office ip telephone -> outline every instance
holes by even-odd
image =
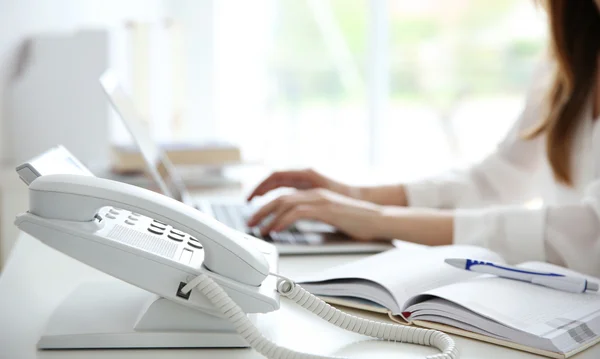
[[[272,245],[227,227],[187,205],[157,193],[138,187],[89,175],[71,174],[49,174],[34,178],[29,185],[29,211],[17,216],[16,224],[20,229],[53,248],[73,258],[156,296],[138,321],[133,332],[151,328],[153,324],[161,325],[171,317],[188,322],[187,335],[194,335],[194,321],[204,322],[204,333],[214,324],[216,329],[212,339],[200,344],[183,344],[178,341],[160,346],[250,346],[268,358],[327,358],[297,352],[278,346],[263,336],[247,313],[265,313],[279,309],[280,296],[290,299],[315,314],[339,327],[375,338],[433,346],[442,352],[429,358],[458,358],[458,352],[451,338],[438,331],[377,322],[343,313],[309,293],[291,280],[277,274],[277,253]],[[223,323],[228,324],[239,340],[219,344],[218,334],[225,331]],[[128,347],[125,338],[115,338],[116,347]],[[151,343],[136,343],[129,347],[153,347]],[[87,343],[80,347],[103,347]],[[103,302],[113,299],[118,302],[121,298],[102,298]],[[83,302],[94,299],[87,293],[88,297]]]

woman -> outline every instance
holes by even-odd
[[[260,224],[266,216],[273,215],[273,220],[261,228],[264,233],[282,230],[299,219],[313,219],[328,223],[359,240],[398,238],[428,245],[471,244],[490,248],[512,263],[531,260],[547,261],[600,277],[600,126],[597,121],[600,111],[600,14],[600,0],[548,0],[544,4],[547,11],[550,29],[549,60],[538,70],[520,118],[496,151],[480,163],[463,172],[455,171],[440,177],[419,182],[389,186],[357,188],[334,181],[312,170],[276,172],[258,185],[248,199],[261,195],[279,187],[294,187],[300,190],[272,201],[257,211],[248,224],[252,226]],[[527,208],[519,204],[536,196],[544,198],[544,207],[535,209]]]

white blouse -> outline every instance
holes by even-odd
[[[522,140],[520,135],[524,129],[529,129],[541,119],[543,98],[549,77],[547,67],[538,69],[528,93],[525,107],[517,122],[495,151],[481,162],[463,171],[453,171],[444,175],[406,185],[407,196],[410,206],[436,208],[455,208],[454,243],[477,245],[488,248],[502,255],[509,264],[535,260],[552,262],[600,278],[600,124],[592,119],[593,100],[591,95],[574,143],[572,154],[573,186],[569,187],[555,181],[545,152],[545,138],[541,136],[533,140]],[[534,198],[543,199],[543,205],[539,208],[528,208],[523,203]]]

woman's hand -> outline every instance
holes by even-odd
[[[381,206],[372,203],[358,200],[344,196],[327,189],[312,189],[281,196],[267,204],[257,211],[248,222],[248,226],[255,226],[261,223],[267,217],[272,215],[272,220],[261,228],[261,233],[265,235],[272,231],[281,231],[300,219],[308,219],[320,221],[331,225],[352,237],[359,240],[370,240],[378,238],[378,222],[381,218]]]
[[[311,169],[300,170],[280,171],[273,173],[259,184],[247,198],[248,201],[257,196],[263,195],[275,189],[283,187],[288,187],[303,190],[321,188],[337,193],[348,196],[352,193],[352,187],[333,180]]]
[[[248,197],[248,202],[255,197],[263,195],[275,189],[283,187],[288,187],[302,190],[322,188],[341,195],[355,199],[382,205],[404,206],[408,205],[407,195],[403,185],[388,185],[368,187],[364,187],[350,186],[333,180],[311,169],[297,170],[275,172],[260,183]]]

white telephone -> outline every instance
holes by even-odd
[[[45,175],[34,180],[29,187],[29,211],[17,217],[16,224],[19,228],[64,253],[104,272],[178,303],[204,311],[215,312],[214,308],[201,293],[181,293],[180,283],[185,284],[200,274],[208,274],[238,300],[243,310],[250,312],[268,312],[280,308],[273,280],[267,285],[261,285],[271,269],[265,255],[270,256],[272,264],[278,255],[272,245],[231,229],[185,204],[157,193],[137,187],[96,177],[67,174]]]
[[[327,358],[292,351],[278,346],[261,335],[245,313],[263,313],[279,309],[279,294],[289,298],[326,320],[345,329],[377,338],[434,346],[443,352],[428,358],[458,358],[458,351],[451,338],[438,331],[375,322],[343,313],[307,292],[292,281],[276,274],[277,252],[272,245],[227,227],[187,205],[157,193],[127,184],[91,176],[68,174],[51,174],[35,178],[29,187],[30,201],[29,211],[18,216],[15,223],[22,230],[50,246],[82,262],[177,304],[219,317],[230,322],[246,343],[268,358]]]

